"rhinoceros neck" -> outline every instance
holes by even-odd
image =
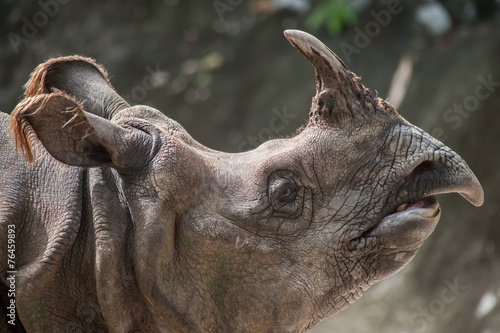
[[[88,188],[89,208],[91,212],[91,225],[95,238],[95,284],[96,292],[102,314],[108,328],[115,328],[121,331],[132,331],[138,328],[148,327],[152,332],[156,332],[154,321],[142,295],[137,279],[137,262],[134,262],[132,253],[137,251],[134,242],[137,225],[133,218],[127,198],[123,190],[123,182],[119,174],[113,169],[103,168],[89,169],[88,178]]]
[[[87,231],[92,228],[85,206],[90,204],[85,198],[85,170],[78,168],[64,166],[49,156],[43,156],[32,166],[27,166],[21,155],[17,156],[3,121],[0,128],[0,162],[3,166],[0,170],[0,180],[2,184],[0,191],[0,228],[6,228],[10,225],[15,231],[16,248],[15,267],[9,271],[16,271],[16,302],[19,318],[27,330],[40,332],[73,330],[76,322],[81,320],[83,326],[79,329],[100,330],[106,327],[95,295],[94,252],[93,237]],[[68,309],[74,309],[74,313],[66,318],[60,315],[57,321],[49,320],[56,313],[67,313]],[[0,266],[2,276],[6,276],[7,266]],[[76,278],[71,274],[76,271],[83,272]]]

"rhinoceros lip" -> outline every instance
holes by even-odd
[[[348,250],[353,254],[366,251],[370,252],[371,246],[375,249],[379,248],[377,244],[383,243],[383,247],[398,249],[416,249],[425,241],[435,228],[439,220],[441,213],[439,202],[434,196],[426,196],[415,200],[401,204],[390,213],[349,242]]]
[[[404,218],[413,219],[421,219],[426,220],[432,222],[437,221],[437,219],[441,213],[439,202],[433,195],[400,205],[393,213],[388,215],[381,220],[378,225],[384,225],[392,222],[391,220]]]
[[[422,198],[399,205],[394,212],[384,217],[375,225],[363,233],[365,236],[376,235],[382,235],[383,233],[393,231],[390,229],[405,229],[399,231],[405,231],[409,232],[416,228],[423,227],[427,228],[432,227],[432,230],[439,220],[441,211],[438,200],[433,196],[427,196]]]
[[[432,219],[436,217],[440,214],[440,208],[438,200],[433,196],[428,196],[423,198],[407,203],[398,206],[394,213],[387,216],[382,221],[388,218],[393,217],[397,217],[398,215],[402,215],[415,213],[415,211],[424,218],[430,218]]]

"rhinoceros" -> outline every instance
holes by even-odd
[[[105,69],[91,59],[78,56],[51,59],[36,68],[26,85],[25,96],[10,115],[0,113],[0,215],[1,329],[38,332],[305,332],[323,319],[349,306],[370,286],[404,268],[437,225],[441,213],[436,194],[456,192],[478,207],[484,198],[482,187],[464,160],[452,150],[400,116],[390,104],[372,94],[329,48],[306,32],[286,30],[285,37],[315,68],[316,88],[306,125],[293,137],[269,140],[250,152],[226,153],[209,149],[193,139],[182,126],[155,109],[142,105],[131,106],[112,88]]]

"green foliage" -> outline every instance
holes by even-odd
[[[325,26],[329,34],[334,35],[340,34],[345,26],[353,24],[357,21],[357,17],[356,13],[346,0],[322,0],[317,6],[313,8],[306,20],[306,25],[314,32]]]

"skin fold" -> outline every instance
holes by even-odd
[[[36,68],[27,84],[25,96],[11,115],[0,113],[0,235],[5,243],[8,228],[15,228],[17,329],[37,332],[303,332],[352,303],[372,284],[397,272],[409,262],[438,223],[441,212],[435,194],[457,192],[476,206],[483,204],[483,189],[465,162],[451,149],[402,118],[388,102],[373,97],[341,60],[314,36],[290,29],[284,33],[293,46],[314,66],[317,82],[307,125],[293,138],[271,140],[251,151],[233,154],[212,150],[195,141],[178,123],[149,106],[129,106],[111,86],[106,71],[91,59],[76,56],[50,60]],[[0,247],[0,287],[8,287],[7,247]],[[0,299],[0,332],[13,328],[7,322],[7,298]]]

